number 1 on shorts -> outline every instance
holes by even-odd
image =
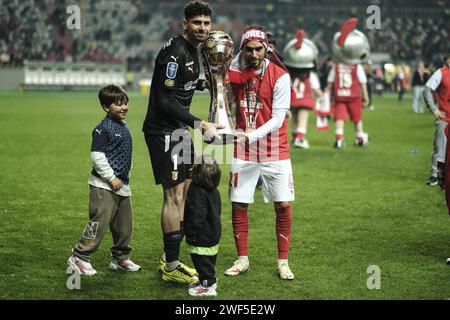
[[[177,154],[175,154],[171,157],[173,158],[174,170],[175,171],[177,171]]]

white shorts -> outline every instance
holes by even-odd
[[[289,202],[294,201],[295,197],[294,192],[294,186],[291,162],[290,159],[268,162],[262,162],[246,161],[233,158],[230,170],[229,193],[229,198],[231,202],[245,203],[249,204],[254,202],[254,193],[260,174],[262,179],[262,189],[265,203],[272,202]]]

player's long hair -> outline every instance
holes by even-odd
[[[221,171],[219,166],[214,158],[210,155],[204,154],[197,159],[193,167],[192,178],[193,183],[208,190],[216,189],[220,183],[221,175]]]

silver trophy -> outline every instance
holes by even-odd
[[[209,83],[209,89],[211,98],[209,114],[209,122],[220,124],[225,126],[225,128],[216,130],[221,139],[215,139],[211,141],[204,141],[208,143],[221,144],[233,143],[236,137],[235,131],[235,127],[232,120],[227,97],[226,76],[234,52],[233,41],[229,35],[222,31],[211,31],[207,39],[201,48],[201,51],[206,77]]]

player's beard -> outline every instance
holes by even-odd
[[[209,32],[203,31],[196,31],[191,30],[187,31],[187,37],[189,42],[194,45],[197,46],[205,41],[207,37],[208,33]]]
[[[248,65],[252,68],[254,69],[258,69],[261,68],[263,59],[259,58],[248,58],[247,61]]]

